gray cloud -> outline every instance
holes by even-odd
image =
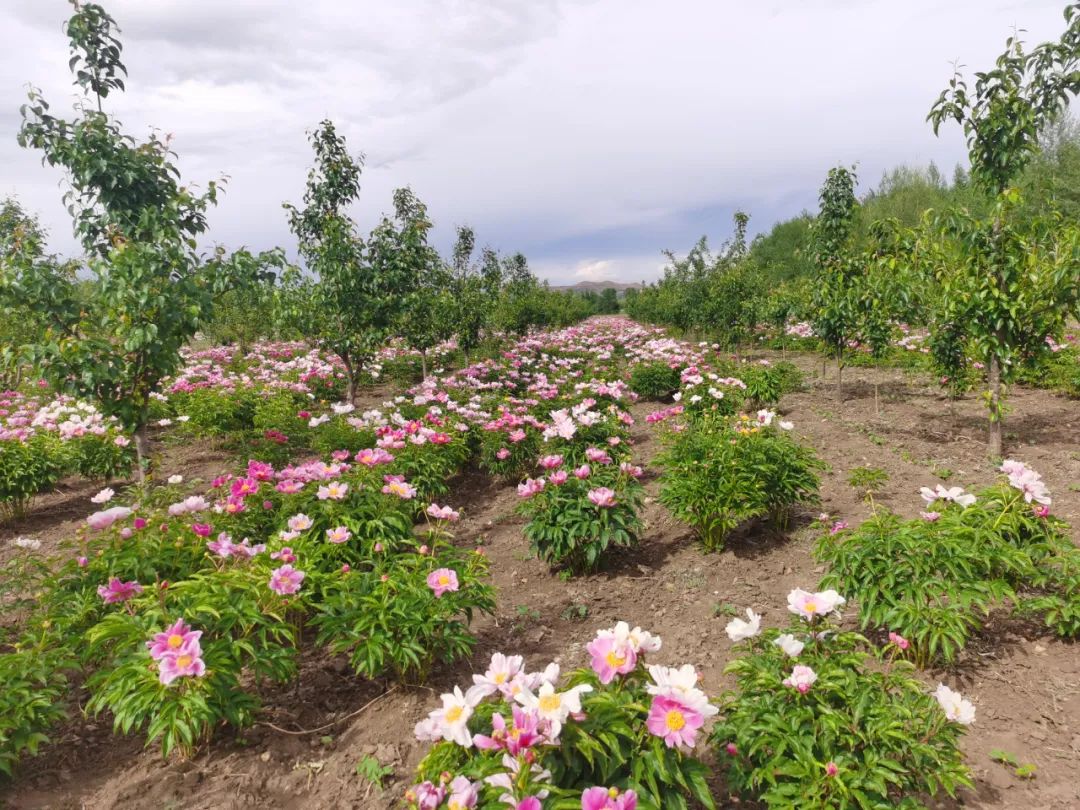
[[[213,239],[232,245],[292,246],[279,203],[300,198],[310,155],[304,133],[327,115],[337,121],[353,149],[367,155],[363,197],[356,214],[367,225],[389,206],[391,188],[408,184],[429,204],[441,245],[449,242],[454,225],[469,222],[482,240],[505,250],[525,249],[541,272],[555,279],[607,276],[629,280],[657,274],[661,248],[685,249],[704,231],[721,241],[736,207],[750,212],[755,230],[813,205],[821,179],[830,165],[858,162],[865,187],[891,165],[935,160],[948,168],[965,154],[958,128],[936,140],[922,119],[958,59],[975,69],[990,64],[1014,24],[1027,29],[1029,42],[1055,37],[1062,28],[1060,0],[1018,2],[846,0],[756,3],[677,0],[661,4],[644,0],[398,0],[394,3],[335,0],[105,0],[123,30],[130,91],[108,105],[136,136],[153,126],[174,134],[185,178],[200,182],[227,173],[229,190],[211,219]],[[58,250],[74,249],[54,173],[13,142],[27,81],[33,81],[59,110],[72,98],[62,26],[68,4],[41,0],[9,0],[9,46],[0,55],[1,193],[16,193],[48,223]]]

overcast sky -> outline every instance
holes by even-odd
[[[704,233],[719,244],[729,233],[732,212],[744,209],[755,233],[816,204],[817,191],[830,165],[857,163],[863,190],[874,185],[888,166],[936,162],[948,173],[965,151],[956,125],[935,139],[924,117],[958,60],[973,70],[988,68],[1015,25],[1032,44],[1061,34],[1064,0],[739,0],[161,0],[104,0],[121,27],[129,91],[106,105],[140,139],[153,127],[172,134],[186,183],[228,175],[226,194],[211,215],[211,239],[231,247],[294,247],[280,202],[300,201],[311,156],[305,133],[327,116],[367,160],[357,217],[366,230],[389,207],[392,188],[408,184],[428,204],[439,248],[447,248],[459,223],[473,226],[480,242],[506,252],[523,251],[539,274],[554,281],[653,279],[660,273],[665,247],[682,252]],[[76,250],[61,198],[61,175],[14,142],[27,83],[39,86],[58,113],[74,100],[62,27],[70,8],[63,0],[2,0],[3,46],[0,50],[0,195],[15,194],[48,225],[54,251]]]

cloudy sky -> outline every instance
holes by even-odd
[[[211,239],[232,247],[294,246],[280,202],[300,200],[311,155],[305,132],[329,116],[367,161],[356,217],[366,229],[389,207],[392,188],[408,184],[428,204],[440,248],[449,246],[456,224],[473,225],[482,244],[526,254],[539,274],[554,281],[655,279],[663,264],[662,249],[686,250],[702,233],[720,243],[737,208],[749,212],[754,233],[816,204],[817,189],[830,165],[856,163],[865,190],[891,165],[936,162],[948,171],[965,154],[958,126],[935,138],[923,118],[958,60],[973,70],[989,67],[1015,25],[1032,42],[1058,37],[1065,0],[431,0],[103,0],[121,26],[129,91],[106,105],[140,138],[153,127],[172,134],[186,182],[229,176],[226,195],[211,216]],[[40,87],[57,112],[74,100],[62,26],[70,8],[61,0],[3,0],[4,44],[0,56],[0,195],[15,194],[48,225],[55,251],[74,251],[69,220],[60,201],[62,176],[14,142],[27,83]]]

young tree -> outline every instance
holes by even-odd
[[[856,288],[860,267],[853,254],[855,216],[858,205],[855,195],[856,176],[854,170],[841,166],[830,170],[820,193],[820,209],[813,231],[813,248],[819,283],[815,300],[814,329],[834,355],[837,373],[836,394],[838,401],[842,401],[842,375],[844,350],[855,332],[858,315],[857,310]]]
[[[932,221],[939,249],[930,254],[951,259],[950,267],[934,261],[931,270],[945,292],[942,299],[948,312],[942,323],[964,326],[979,358],[986,362],[990,427],[988,449],[993,458],[1002,453],[1003,388],[1016,373],[1019,357],[1032,349],[1030,337],[1076,310],[1077,266],[1058,267],[1058,257],[1069,254],[1071,235],[1063,235],[1065,244],[1052,246],[1044,227],[1032,222],[1027,229],[1019,223],[1019,195],[1011,189],[1038,151],[1040,134],[1061,115],[1063,108],[1080,89],[1080,3],[1072,3],[1065,11],[1067,29],[1058,42],[1043,43],[1027,54],[1020,39],[1011,36],[991,71],[977,73],[973,90],[957,70],[927,116],[936,134],[944,122],[954,120],[962,126],[968,144],[972,182],[996,200],[989,218],[973,217],[962,211],[933,216]],[[1040,299],[1027,294],[1038,287]],[[1035,336],[1036,342],[1044,340],[1048,333]],[[1058,277],[1061,284],[1044,284]]]
[[[347,209],[359,197],[362,157],[353,159],[331,121],[325,119],[309,137],[317,158],[308,175],[303,209],[285,203],[291,229],[298,239],[300,253],[314,279],[291,273],[279,297],[280,316],[305,336],[337,354],[345,368],[347,401],[355,400],[357,376],[396,327],[410,300],[422,263],[429,260],[425,237],[430,227],[424,207],[407,188],[394,192],[395,219],[383,218],[364,244]]]
[[[92,276],[89,301],[81,301],[74,280],[57,271],[55,264],[26,257],[5,274],[3,285],[7,306],[20,301],[43,315],[50,323],[44,338],[31,347],[41,369],[58,388],[95,400],[101,409],[134,432],[141,477],[148,454],[146,426],[150,397],[163,378],[178,370],[181,348],[208,319],[215,295],[224,289],[228,281],[198,258],[195,239],[206,230],[206,209],[216,201],[217,187],[212,181],[202,195],[181,184],[167,138],[136,142],[103,109],[103,100],[125,87],[117,25],[99,4],[77,4],[66,28],[72,52],[70,67],[85,96],[72,121],[55,117],[39,91],[31,89],[18,139],[22,146],[42,150],[45,163],[65,169],[70,187],[65,197]]]

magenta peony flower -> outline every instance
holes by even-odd
[[[109,580],[107,585],[99,586],[97,592],[106,604],[111,604],[123,602],[143,592],[143,587],[136,581],[122,582],[118,577],[114,577]]]
[[[619,643],[615,638],[602,636],[596,638],[588,644],[586,648],[591,657],[591,667],[597,674],[602,684],[609,684],[617,674],[625,674],[630,672],[635,668],[637,661],[637,654],[631,646]]]
[[[192,644],[197,645],[203,631],[192,631],[181,618],[176,621],[173,626],[163,632],[155,634],[152,640],[145,643],[153,660],[159,660],[168,655],[178,655],[191,648]]]

